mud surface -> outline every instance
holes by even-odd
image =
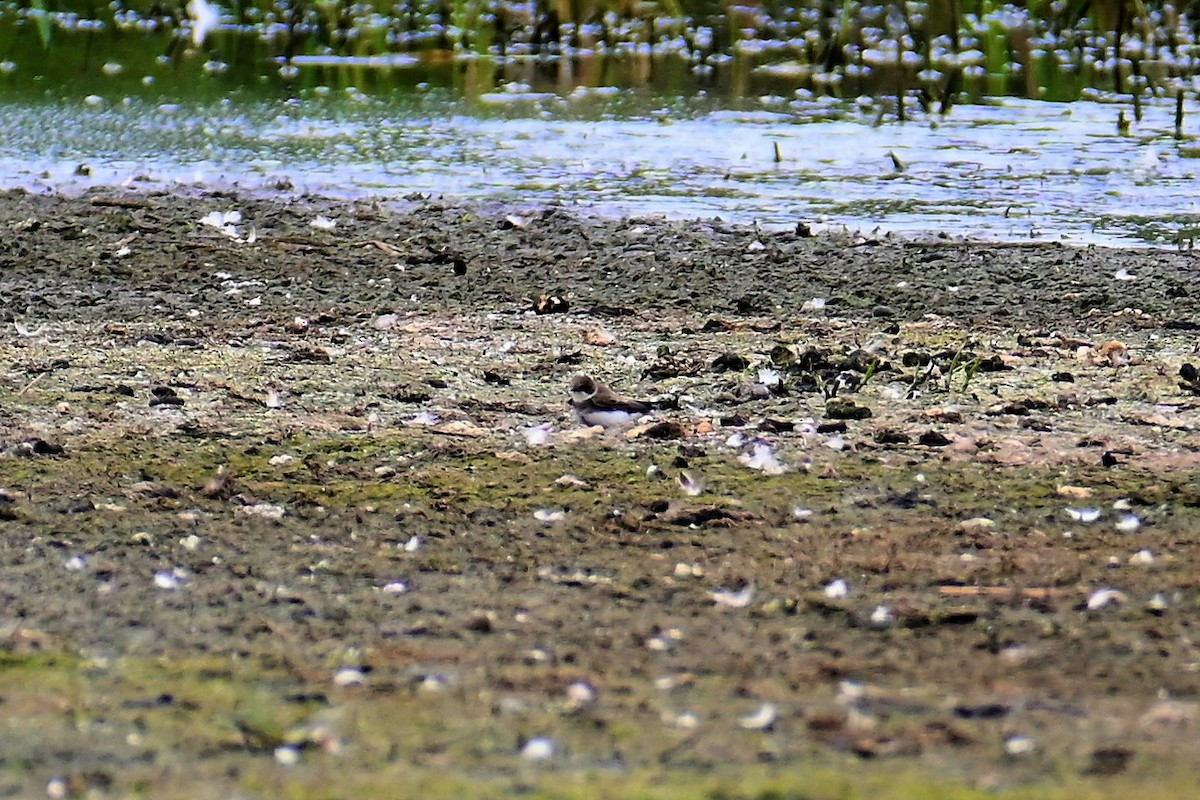
[[[1196,759],[1200,650],[1196,643],[1198,506],[1195,257],[1188,253],[987,245],[758,231],[714,221],[596,220],[566,212],[266,201],[234,196],[99,195],[72,198],[0,195],[0,313],[5,323],[0,388],[0,795],[214,797],[489,794],[692,796],[921,797],[1029,790],[1040,796],[1122,796],[1135,784],[1183,798]],[[657,406],[653,418],[620,430],[584,429],[568,415],[566,383],[585,371]],[[225,232],[200,220],[212,211],[242,214]]]

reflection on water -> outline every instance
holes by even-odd
[[[0,144],[0,172],[6,184],[41,190],[108,185],[153,188],[198,184],[258,191],[399,199],[418,193],[460,200],[540,205],[555,202],[603,213],[660,213],[790,226],[801,220],[866,230],[923,231],[1014,240],[1060,240],[1129,244],[1168,243],[1200,221],[1195,194],[1198,150],[1173,136],[1173,103],[1147,105],[1145,120],[1126,135],[1118,134],[1113,106],[1100,103],[1059,104],[1014,100],[1001,105],[961,107],[939,124],[875,125],[872,101],[847,106],[827,100],[761,99],[752,110],[728,110],[702,98],[672,101],[646,113],[619,95],[577,91],[564,96],[500,95],[464,103],[437,91],[390,101],[354,91],[305,101],[224,100],[210,105],[101,100],[9,105]]]
[[[1200,223],[1192,193],[1199,150],[1173,116],[1193,38],[1186,30],[1165,46],[1152,35],[1146,41],[1048,31],[1023,16],[978,18],[970,35],[906,35],[910,22],[864,6],[842,36],[832,29],[813,39],[825,18],[795,10],[791,20],[746,19],[737,37],[721,39],[713,27],[675,20],[625,21],[627,28],[573,26],[573,38],[541,42],[515,37],[481,57],[454,28],[409,26],[404,38],[386,23],[368,18],[369,36],[355,28],[287,27],[266,17],[223,21],[202,47],[183,29],[132,16],[102,23],[57,14],[49,39],[35,34],[35,18],[0,9],[0,184],[73,191],[96,185],[159,188],[183,184],[354,197],[402,198],[418,193],[451,199],[539,205],[555,201],[605,213],[664,213],[790,226],[800,221],[857,228],[1023,239],[1132,244],[1171,243]],[[984,97],[1011,92],[1035,97],[1065,97],[1072,104]],[[951,114],[939,115],[949,85],[958,86]],[[1116,95],[1117,78],[1139,92]],[[841,42],[836,59],[824,45]]]

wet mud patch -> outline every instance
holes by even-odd
[[[4,195],[3,304],[11,332],[2,343],[0,493],[4,790],[12,794],[201,796],[213,786],[261,796],[323,794],[335,780],[364,794],[391,795],[401,777],[425,796],[511,792],[592,797],[599,787],[645,796],[927,796],[931,785],[950,795],[1122,796],[1152,782],[1163,797],[1187,796],[1186,770],[1196,759],[1196,550],[1195,351],[1183,312],[1134,280],[1132,302],[1079,310],[1061,296],[1118,267],[1139,275],[1183,275],[1190,255],[793,239],[718,224],[621,221],[424,206],[408,210],[222,197],[50,198]],[[580,426],[566,408],[568,381],[586,372],[654,405],[652,418],[609,432]],[[976,293],[949,292],[933,317],[897,285],[918,275],[896,252],[943,257]],[[1021,303],[1043,274],[1060,299],[1030,302],[1017,318],[979,300],[985,285],[1012,285]],[[244,219],[224,234],[198,218],[236,205]],[[540,294],[565,297],[567,312],[539,315],[530,309]],[[1078,256],[1079,272],[1056,273],[1047,257]],[[739,304],[742,281],[773,305]],[[789,261],[745,261],[776,246]]]
[[[7,316],[37,319],[137,319],[148,308],[165,320],[201,308],[209,318],[253,307],[259,316],[448,308],[507,311],[527,307],[541,295],[568,297],[571,307],[609,316],[644,311],[689,311],[768,316],[799,313],[817,301],[829,316],[914,320],[933,315],[1025,326],[1086,319],[1093,326],[1113,323],[1112,315],[1125,312],[1131,325],[1196,329],[1191,276],[1196,258],[1189,252],[1121,250],[1048,244],[1000,245],[937,239],[918,241],[835,232],[813,236],[802,223],[793,231],[771,231],[714,220],[675,222],[654,218],[617,220],[584,216],[553,208],[513,214],[507,209],[449,206],[431,202],[337,204],[312,197],[286,203],[227,194],[91,194],[79,199],[11,192],[0,194],[0,220],[4,221],[2,309]],[[235,223],[209,217],[230,212],[239,215]]]

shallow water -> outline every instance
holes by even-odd
[[[235,187],[254,192],[394,198],[430,195],[456,202],[493,202],[532,207],[558,202],[598,213],[710,217],[775,226],[844,226],[868,232],[937,233],[1007,240],[1050,239],[1126,245],[1170,245],[1190,239],[1200,213],[1192,194],[1199,148],[1190,137],[1175,138],[1174,103],[1164,97],[1144,103],[1145,118],[1124,135],[1117,130],[1118,113],[1134,117],[1129,95],[1109,92],[1103,45],[1091,48],[1072,66],[1066,38],[1004,74],[976,66],[964,71],[961,99],[987,103],[955,105],[945,118],[922,112],[910,84],[902,123],[893,96],[840,99],[819,94],[893,90],[900,76],[883,64],[844,71],[822,86],[765,40],[742,41],[729,54],[703,59],[676,46],[655,49],[629,41],[610,52],[558,57],[485,57],[462,52],[279,55],[268,26],[224,31],[202,48],[190,44],[187,32],[152,26],[133,34],[119,25],[58,18],[47,46],[28,21],[0,10],[0,112],[0,186],[75,191],[95,186]],[[996,87],[1011,89],[1036,73],[1030,96],[1089,98],[1068,103],[989,97]],[[1183,85],[1163,73],[1149,83],[1160,96]],[[1169,63],[1161,54],[1139,66],[1149,75]]]
[[[1133,245],[1172,243],[1200,220],[1194,192],[1199,149],[1173,138],[1173,106],[1151,105],[1130,136],[1117,134],[1115,105],[1095,102],[1060,104],[1012,99],[995,106],[957,106],[946,120],[877,125],[873,106],[764,98],[733,111],[704,96],[637,103],[602,92],[483,94],[470,102],[439,93],[377,97],[351,91],[299,100],[232,99],[188,104],[94,97],[54,102],[8,102],[0,142],[0,177],[6,186],[75,191],[92,186],[235,186],[251,191],[311,192],[329,196],[399,198],[421,192],[457,201],[494,201],[532,207],[556,202],[604,213],[662,214],[789,226],[801,221],[870,231],[933,232],[1009,240],[1048,239]],[[905,168],[897,171],[892,152]]]

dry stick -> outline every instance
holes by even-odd
[[[906,121],[904,102],[904,83],[903,60],[903,36],[897,35],[897,56],[896,60],[897,80],[896,92],[897,106],[897,117],[898,121],[902,122]]]
[[[1179,87],[1176,96],[1175,123],[1175,138],[1182,138],[1183,132],[1184,106],[1184,91]]]
[[[1131,58],[1131,72],[1134,79],[1131,89],[1133,100],[1133,105],[1136,122],[1142,122],[1142,107],[1140,95],[1141,91],[1141,72],[1140,63],[1136,57]],[[1149,85],[1147,80],[1147,87]]]
[[[1073,595],[1079,592],[1078,588],[1058,587],[1023,587],[946,585],[938,587],[939,593],[945,596],[958,597],[1019,597],[1035,599],[1045,599]]]
[[[947,115],[954,101],[961,75],[961,68],[957,63],[957,59],[960,49],[960,19],[961,13],[960,0],[950,0],[951,18],[951,48],[956,57],[954,66],[951,71],[943,90],[939,112],[943,117]]]
[[[48,371],[44,371],[39,373],[22,388],[18,393],[19,397],[23,396],[48,374]]]

